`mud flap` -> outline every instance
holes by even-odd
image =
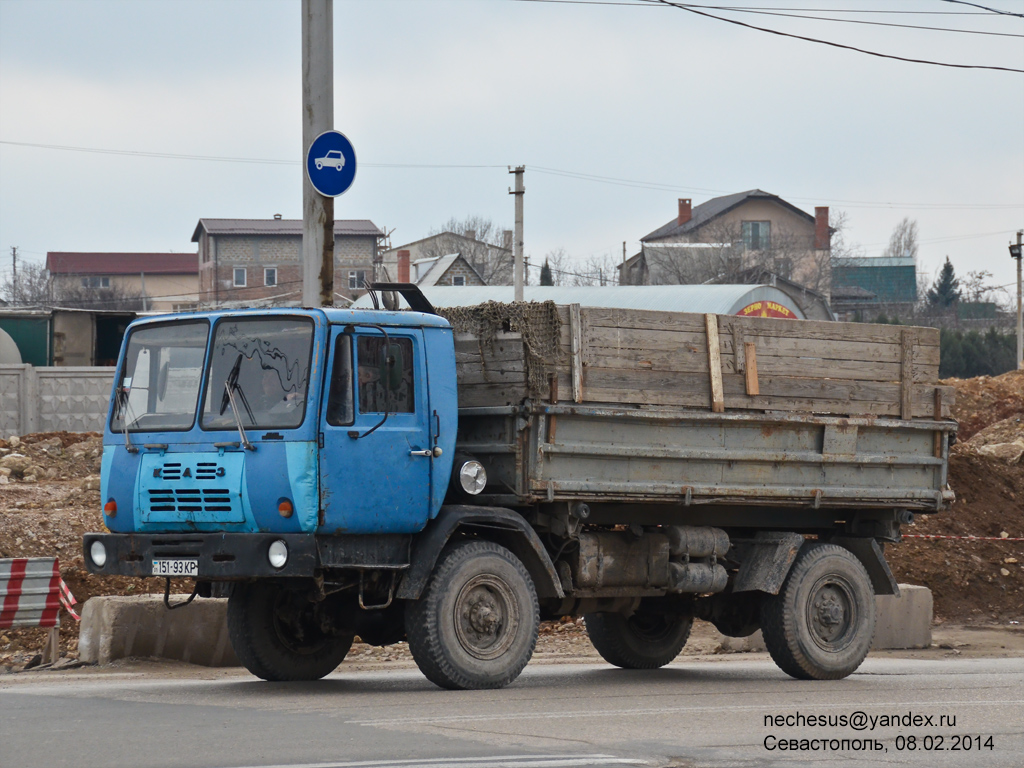
[[[844,547],[856,556],[864,566],[870,579],[876,595],[887,595],[900,596],[900,590],[897,582],[885,558],[881,547],[874,538],[835,537],[829,542]]]
[[[758,532],[753,540],[733,540],[741,565],[732,589],[733,593],[760,591],[774,595],[778,593],[798,553],[806,540],[801,534],[782,532]]]

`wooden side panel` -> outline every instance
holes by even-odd
[[[939,337],[937,329],[713,315],[714,326],[701,314],[560,306],[559,358],[546,370],[565,399],[582,403],[737,410],[801,411],[825,414],[931,418],[949,416],[953,400],[952,388],[938,387]],[[540,400],[549,398],[547,375],[543,392],[529,393],[524,344],[519,334],[498,334],[486,349],[468,333],[455,336],[461,402],[465,406],[515,404],[528,397]]]

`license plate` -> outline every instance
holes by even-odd
[[[198,576],[198,560],[174,559],[153,559],[152,575],[157,576]]]

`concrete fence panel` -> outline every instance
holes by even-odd
[[[0,365],[0,434],[4,435],[54,431],[103,431],[113,381],[114,367],[36,367],[29,365]]]

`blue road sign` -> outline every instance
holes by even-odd
[[[306,163],[307,174],[314,189],[322,195],[329,197],[337,197],[349,189],[353,182],[356,170],[356,157],[352,145],[344,135],[337,131],[328,131],[319,135],[311,144],[307,152]]]

